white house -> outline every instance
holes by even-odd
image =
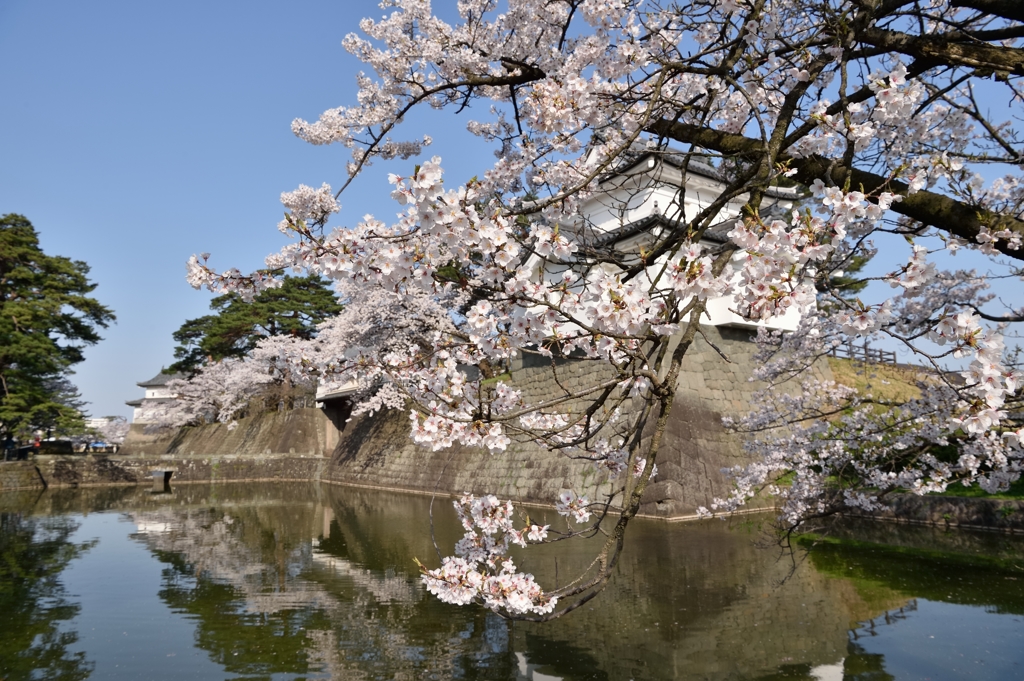
[[[582,261],[602,249],[614,251],[618,257],[635,253],[656,240],[662,230],[673,228],[692,219],[720,196],[726,186],[720,170],[693,159],[684,167],[684,156],[676,153],[639,151],[600,181],[600,191],[582,202],[577,219],[559,223],[560,230],[572,231],[574,240],[582,247],[578,255]],[[737,305],[732,295],[709,299],[701,322],[706,325],[754,329],[761,327],[789,331],[795,330],[800,320],[799,312],[792,308],[784,314],[764,321],[748,319],[735,312]],[[704,234],[701,243],[707,250],[713,250],[728,242],[727,233],[733,229],[749,196],[741,193],[719,209],[718,218]],[[759,212],[764,217],[789,214],[800,195],[796,189],[773,187],[767,191]],[[337,404],[357,391],[357,382],[318,386],[316,397],[318,406]],[[533,254],[526,265],[550,281],[557,281],[566,266],[552,264]],[[613,264],[601,264],[610,273],[617,271]],[[745,251],[739,250],[733,261],[742,261]]]
[[[171,381],[177,379],[185,379],[184,375],[179,373],[167,374],[162,372],[148,380],[136,384],[145,390],[144,397],[136,400],[126,401],[127,405],[134,408],[133,417],[133,423],[145,423],[145,412],[157,403],[173,400],[177,396],[166,385]]]
[[[699,161],[690,160],[684,172],[684,156],[676,153],[640,151],[601,181],[601,191],[583,202],[576,223],[560,226],[564,229],[572,229],[578,241],[593,249],[612,248],[619,254],[634,252],[653,242],[664,229],[675,227],[690,220],[719,197],[726,185],[719,170]],[[735,301],[732,296],[709,299],[702,322],[709,325],[748,328],[765,327],[790,331],[797,329],[800,316],[797,310],[791,309],[784,314],[765,321],[754,321],[737,314]],[[734,227],[749,196],[743,194],[735,197],[722,207],[715,222],[704,234],[701,244],[710,250],[730,241],[726,234]],[[788,214],[799,197],[798,190],[778,187],[767,192],[760,209],[761,216]],[[739,250],[733,260],[741,261],[745,253]],[[611,265],[601,265],[612,272],[616,269]],[[534,266],[539,267],[542,261],[535,257]],[[553,269],[548,276],[557,277],[559,273]]]

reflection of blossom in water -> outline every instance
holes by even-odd
[[[210,509],[161,509],[127,514],[138,529],[137,538],[153,551],[179,554],[192,568],[196,577],[229,585],[235,590],[243,611],[249,614],[273,616],[300,609],[320,610],[334,620],[360,620],[343,625],[343,630],[361,629],[370,650],[386,651],[389,658],[412,649],[402,632],[364,621],[361,614],[377,604],[413,604],[424,596],[414,580],[389,572],[383,573],[364,568],[350,561],[332,556],[314,547],[316,539],[299,539],[298,544],[286,549],[302,534],[293,527],[284,532],[267,527],[262,518],[255,523]],[[311,629],[302,631],[308,642],[306,650],[311,670],[320,670],[309,678],[361,678],[361,670],[339,653],[338,633],[332,629]],[[340,577],[355,587],[340,594],[317,580],[326,577]],[[260,539],[272,534],[274,542],[273,557],[260,550]]]
[[[373,571],[318,550],[316,540],[296,546],[276,565],[266,563],[260,551],[245,544],[241,538],[242,526],[228,515],[215,519],[205,510],[159,510],[129,514],[140,536],[151,549],[179,553],[193,566],[196,573],[237,588],[244,595],[247,612],[270,613],[312,605],[323,607],[336,603],[336,598],[313,581],[296,579],[305,572],[326,572],[347,579],[379,603],[401,602],[410,603],[420,600],[422,591],[405,576]],[[281,582],[282,570],[288,579]]]
[[[348,579],[356,585],[370,593],[380,603],[398,602],[411,603],[419,600],[422,591],[406,577],[386,572],[382,574],[359,566],[348,560],[315,550],[318,543],[314,539],[314,550],[311,557],[314,567]]]
[[[844,660],[842,658],[838,663],[834,664],[822,665],[817,666],[810,669],[810,677],[816,681],[843,681],[844,677]]]
[[[151,550],[179,553],[193,567],[195,574],[230,585],[239,591],[247,612],[268,614],[308,606],[324,607],[334,599],[314,584],[298,583],[293,579],[310,565],[310,546],[301,544],[279,556],[275,564],[267,564],[260,550],[245,543],[241,536],[245,528],[228,515],[219,517],[207,510],[162,510],[139,512],[128,515],[138,528],[139,536]]]

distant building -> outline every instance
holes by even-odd
[[[133,417],[133,423],[140,423],[145,422],[144,415],[147,409],[158,403],[172,400],[177,396],[166,385],[171,381],[177,379],[184,379],[185,375],[180,373],[168,374],[162,372],[147,381],[137,382],[138,386],[145,389],[145,394],[142,399],[126,401],[127,405],[134,408]]]
[[[322,406],[322,403],[347,398],[357,392],[359,387],[358,382],[353,380],[344,382],[318,383],[316,394],[317,407]]]
[[[86,428],[93,430],[98,431],[116,421],[121,417],[109,416],[104,417],[92,418],[84,418],[84,424]],[[128,404],[135,404],[135,401]]]
[[[637,262],[642,252],[651,248],[664,233],[679,229],[716,201],[727,185],[723,171],[676,152],[655,152],[639,149],[626,154],[625,162],[602,179],[599,190],[582,202],[578,215],[558,224],[559,229],[572,232],[580,248],[577,256],[596,272],[615,275],[620,269],[610,263],[596,264],[604,252],[610,252],[620,260],[631,254],[637,254],[632,262]],[[802,316],[795,307],[767,320],[753,319],[741,316],[742,307],[731,293],[709,298],[700,324],[751,329],[766,327],[773,330],[795,331]],[[703,235],[700,245],[711,254],[731,240],[728,233],[741,222],[742,209],[750,196],[743,194],[735,197],[720,208],[717,217]],[[787,220],[800,194],[793,188],[770,187],[765,193],[760,212],[762,218]],[[549,261],[534,253],[525,264],[550,283],[560,281],[567,264]],[[660,277],[668,256],[663,256],[650,265],[651,278]],[[737,269],[741,269],[747,253],[741,249],[731,257]],[[690,301],[682,300],[680,308]]]

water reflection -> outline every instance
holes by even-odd
[[[83,651],[72,651],[79,634],[65,626],[79,611],[64,589],[59,577],[69,563],[91,547],[91,543],[75,543],[69,540],[78,525],[68,517],[31,517],[18,512],[0,513],[0,634],[3,638],[0,648],[0,679],[54,679],[62,681],[75,681],[88,678],[93,666]]]
[[[790,560],[756,545],[760,535],[749,525],[636,523],[611,588],[590,605],[565,618],[545,625],[511,624],[479,609],[446,606],[424,593],[412,557],[431,563],[437,560],[428,529],[427,498],[346,488],[282,485],[175,486],[173,496],[110,490],[47,495],[36,503],[37,521],[72,523],[68,515],[98,509],[119,510],[143,559],[160,562],[160,583],[152,586],[167,609],[193,624],[194,646],[229,675],[264,678],[415,679],[802,679],[822,681],[890,679],[917,663],[905,648],[932,654],[917,638],[980,640],[979,635],[940,630],[924,635],[920,627],[935,623],[934,602],[957,611],[937,618],[964,621],[962,607],[979,606],[988,630],[1019,639],[1024,630],[1019,620],[996,613],[1022,613],[1024,603],[1012,558],[1021,556],[1019,539],[982,547],[985,560],[936,556],[937,539],[925,537],[926,554],[904,537],[895,549],[823,542]],[[564,544],[526,551],[521,560],[546,584],[561,584],[591,559],[590,547]],[[449,549],[461,532],[447,504],[440,504],[435,519],[438,543]],[[991,669],[1010,674],[1018,662],[1011,654]],[[85,657],[63,656],[81,663],[79,679],[89,675]],[[172,664],[154,675],[177,678]]]
[[[887,598],[894,594],[911,594],[922,599],[973,606],[985,606],[997,613],[1024,615],[1024,567],[1021,538],[1003,534],[954,532],[884,523],[848,523],[833,527],[825,540],[808,540],[803,542],[808,548],[813,547],[809,555],[817,571],[850,581],[864,599]]]

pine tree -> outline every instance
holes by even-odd
[[[84,262],[46,254],[41,250],[37,232],[28,219],[15,213],[0,217],[0,433],[26,437],[31,431],[64,432],[82,427],[81,403],[68,379],[73,365],[84,360],[83,348],[101,340],[96,327],[106,327],[114,318],[113,312],[88,295],[97,287],[88,278],[89,266]]]
[[[342,307],[326,281],[315,275],[302,277],[285,277],[281,287],[265,290],[248,303],[235,293],[223,295],[213,299],[210,306],[215,313],[186,321],[172,336],[179,345],[174,350],[176,361],[166,371],[193,374],[206,363],[230,357],[241,358],[249,354],[260,340],[268,337],[285,335],[306,339],[313,337],[320,322],[340,312]]]

